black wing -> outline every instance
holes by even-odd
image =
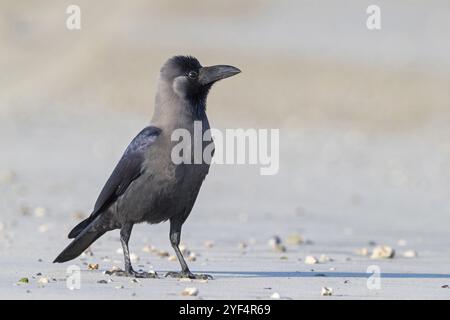
[[[102,190],[95,204],[92,215],[94,215],[106,207],[124,193],[132,181],[139,177],[141,173],[142,164],[144,160],[145,151],[149,148],[160,134],[161,130],[156,127],[150,126],[143,129],[132,141],[125,151],[124,154],[115,168]]]
[[[134,138],[125,151],[122,157],[103,188],[95,204],[94,209],[90,216],[85,220],[78,224],[69,234],[69,238],[75,237],[86,227],[106,208],[115,201],[118,197],[124,193],[132,181],[139,177],[142,171],[142,166],[146,150],[152,145],[161,132],[161,129],[151,126],[145,128]]]

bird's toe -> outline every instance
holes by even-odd
[[[213,278],[211,275],[205,274],[194,274],[190,272],[170,272],[166,273],[165,277],[180,278],[196,279],[203,280],[213,280]]]
[[[136,278],[158,278],[158,276],[156,272],[139,272],[133,271],[130,275]]]

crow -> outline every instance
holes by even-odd
[[[233,76],[241,72],[238,68],[226,65],[219,65],[203,67],[196,58],[189,56],[173,56],[162,66],[158,82],[154,113],[150,125],[144,128],[130,143],[102,190],[89,217],[75,226],[68,236],[72,241],[58,256],[54,261],[60,263],[74,259],[87,249],[91,244],[108,231],[120,229],[120,238],[123,249],[125,269],[116,272],[118,276],[153,277],[151,273],[134,271],[130,260],[128,244],[134,224],[145,222],[155,224],[169,220],[170,224],[170,241],[181,266],[181,272],[169,272],[165,276],[204,279],[211,276],[201,274],[195,275],[189,269],[179,248],[182,226],[190,214],[202,184],[209,170],[210,165],[209,161],[194,161],[193,148],[184,150],[183,158],[189,161],[173,161],[172,150],[179,142],[173,140],[172,133],[179,129],[189,132],[193,143],[199,143],[194,140],[194,122],[200,122],[203,133],[210,128],[206,110],[207,95],[214,82]],[[212,141],[207,144],[201,137],[196,137],[204,150]]]

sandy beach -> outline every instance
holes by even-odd
[[[441,39],[448,39],[448,20],[438,0],[412,32],[389,21],[378,35],[368,41],[366,31],[356,28],[358,11],[364,21],[365,10],[352,1],[339,8],[332,5],[322,18],[320,8],[306,2],[289,11],[289,1],[277,7],[269,2],[235,3],[235,11],[223,4],[180,7],[170,1],[134,1],[129,6],[115,4],[107,13],[102,6],[80,1],[85,19],[81,32],[68,32],[63,25],[66,3],[46,3],[32,10],[8,0],[0,14],[1,69],[0,120],[0,299],[383,299],[450,299],[450,201],[450,169],[449,90],[450,64],[439,50],[445,51]],[[158,68],[171,54],[192,53],[208,64],[225,63],[238,66],[244,71],[234,80],[214,86],[208,102],[210,124],[217,128],[280,128],[280,171],[274,176],[260,176],[259,165],[213,165],[188,220],[183,228],[182,241],[191,271],[212,274],[213,281],[165,279],[165,272],[180,270],[168,238],[169,224],[135,226],[130,243],[135,268],[158,273],[158,279],[134,279],[107,275],[105,271],[124,267],[118,231],[110,232],[97,241],[85,255],[65,264],[52,264],[53,259],[68,244],[67,233],[81,219],[89,215],[100,190],[131,139],[151,120]],[[423,6],[414,0],[407,15],[398,7],[384,2],[387,18],[394,16],[407,23],[423,12]],[[67,288],[67,268],[73,264],[81,270],[80,290]],[[392,257],[376,259],[371,257],[380,245],[396,250]],[[194,287],[199,291],[195,296],[183,295],[183,289]],[[339,28],[333,28],[337,16],[349,20]],[[333,288],[332,296],[321,296],[322,287]],[[379,285],[374,286],[373,270],[380,271]],[[287,37],[285,30],[298,30],[297,38]],[[185,38],[178,37],[176,31],[185,26]],[[219,21],[207,31],[200,27]],[[383,45],[370,48],[375,40]],[[192,23],[188,17],[199,17]],[[178,18],[177,25],[168,24]],[[305,19],[296,19],[295,12]]]

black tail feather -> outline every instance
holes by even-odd
[[[58,256],[53,262],[56,263],[60,263],[68,261],[73,259],[77,257],[82,253],[95,241],[104,234],[108,230],[95,231],[91,231],[87,228],[76,237]]]
[[[69,239],[71,239],[75,238],[92,222],[94,217],[91,216],[86,219],[82,221],[73,228],[70,232],[68,236]]]

